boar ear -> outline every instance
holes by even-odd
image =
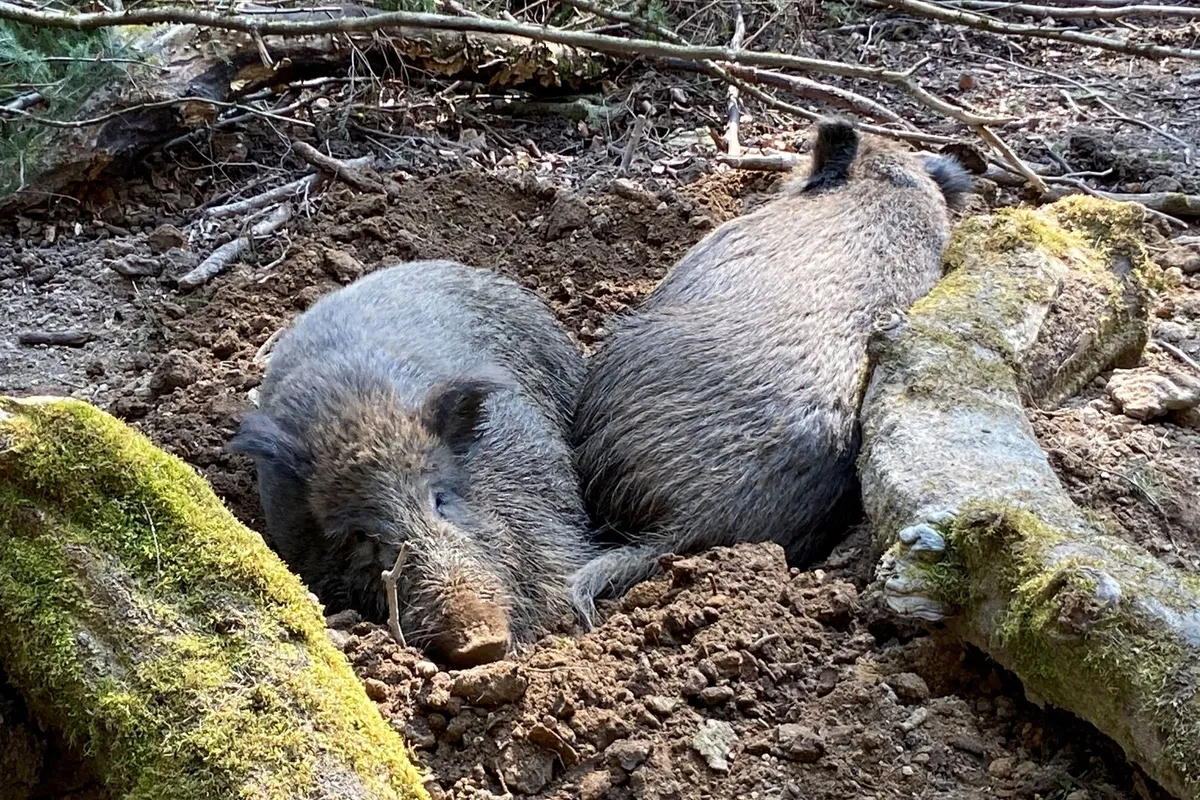
[[[474,442],[478,439],[485,416],[485,403],[489,395],[505,387],[500,381],[490,378],[470,378],[445,382],[434,388],[427,399],[422,410],[422,419],[427,428],[438,437],[457,455],[464,454]]]
[[[849,171],[858,153],[859,135],[853,123],[848,120],[840,118],[824,118],[818,124],[817,134],[812,150],[812,160],[809,176],[804,188],[808,191],[829,188],[846,182]]]
[[[973,189],[972,176],[958,159],[954,155],[948,154],[935,155],[923,152],[920,156],[927,172],[938,185],[942,192],[948,207],[952,209],[962,209]]]
[[[243,419],[238,433],[226,447],[231,452],[240,453],[268,460],[278,466],[298,474],[300,463],[299,451],[293,438],[279,427],[271,417],[261,412],[253,412]]]

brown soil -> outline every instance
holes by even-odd
[[[666,576],[639,586],[617,605],[600,628],[577,638],[547,638],[512,662],[449,673],[394,644],[386,630],[364,623],[331,632],[366,682],[367,690],[435,777],[428,783],[435,797],[486,798],[519,795],[547,798],[955,798],[1125,798],[1144,784],[1110,743],[1060,714],[1041,711],[1021,698],[1017,683],[945,633],[902,640],[860,592],[862,542],[850,540],[829,561],[841,566],[802,572],[788,569],[776,545],[740,546],[675,561]]]

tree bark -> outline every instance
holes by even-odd
[[[0,211],[43,201],[55,194],[71,195],[109,170],[120,169],[182,135],[212,125],[220,111],[267,87],[285,87],[291,82],[345,74],[355,53],[365,56],[378,74],[401,71],[401,66],[498,87],[557,93],[596,89],[611,62],[609,57],[565,45],[545,43],[500,33],[424,29],[400,27],[379,35],[368,32],[295,36],[263,36],[261,41],[246,32],[222,30],[205,31],[194,25],[173,25],[166,29],[154,28],[129,41],[130,50],[156,63],[156,69],[136,68],[137,79],[118,83],[94,93],[76,116],[76,122],[108,117],[102,123],[60,128],[34,162],[25,164],[28,190],[0,200]],[[345,3],[337,12],[296,10],[262,15],[261,20],[278,23],[369,17],[379,12]]]
[[[1068,498],[1034,436],[1022,402],[1051,406],[1108,368],[1134,362],[1147,338],[1143,270],[1151,269],[1140,235],[1142,209],[1083,196],[1062,200],[1040,212],[1014,208],[961,224],[946,255],[952,272],[901,321],[881,326],[871,349],[876,366],[862,405],[864,447],[860,462],[864,504],[885,553],[877,570],[885,602],[899,613],[946,623],[1021,678],[1030,694],[1074,713],[1117,741],[1133,761],[1178,798],[1200,797],[1200,577],[1170,569],[1137,546],[1098,530]]]
[[[109,415],[78,401],[47,398],[23,401],[0,398],[0,609],[0,663],[35,714],[92,755],[98,772],[115,797],[182,800],[225,798],[374,800],[428,797],[403,743],[370,701],[342,655],[326,638],[323,618],[301,584],[253,533],[238,523],[194,471]]]

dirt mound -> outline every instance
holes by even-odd
[[[694,558],[676,559],[664,576],[635,588],[596,630],[576,638],[550,637],[511,662],[445,673],[415,650],[399,648],[384,629],[362,623],[332,632],[385,715],[402,731],[434,778],[429,783],[435,797],[488,798],[515,794],[543,798],[978,798],[1121,797],[1133,778],[1109,744],[1069,726],[1013,695],[1013,684],[947,634],[905,641],[893,639],[847,569],[789,570],[778,545],[758,545],[714,550]],[[834,556],[848,564],[854,547]]]

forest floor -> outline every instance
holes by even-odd
[[[633,71],[611,90],[620,101],[650,103],[658,112],[628,176],[645,191],[639,200],[611,191],[625,132],[584,130],[567,120],[444,115],[385,129],[391,118],[364,118],[349,138],[328,143],[340,158],[374,151],[401,185],[394,199],[333,186],[262,251],[197,291],[182,294],[171,283],[237,229],[236,219],[196,235],[197,208],[273,172],[283,181],[296,172],[285,139],[266,126],[217,135],[185,151],[160,154],[108,185],[85,208],[64,204],[0,223],[0,394],[69,394],[105,407],[199,469],[236,514],[254,529],[262,526],[251,464],[223,451],[262,376],[255,355],[267,339],[320,296],[362,273],[401,259],[448,258],[503,271],[539,293],[586,350],[602,344],[608,319],[635,304],[685,251],[716,225],[768,200],[781,177],[721,168],[702,129],[723,107],[722,91],[695,76]],[[773,545],[718,550],[677,561],[667,575],[634,589],[591,633],[549,637],[508,662],[456,674],[392,644],[386,630],[342,616],[331,631],[385,715],[408,737],[437,797],[490,798],[510,794],[548,798],[1028,798],[1087,800],[1161,797],[1115,745],[1071,716],[1029,703],[1015,679],[943,631],[899,625],[879,609],[869,589],[874,555],[864,532],[854,529],[824,562],[804,571],[789,568]],[[1101,185],[1119,191],[1200,190],[1200,167],[1169,139],[1087,103],[1093,94],[1199,145],[1200,73],[1174,62],[1152,63],[1112,57],[1084,59],[1039,43],[994,57],[995,39],[882,26],[870,46],[875,62],[901,62],[936,41],[940,56],[925,85],[984,109],[1029,117],[1004,134],[1030,160],[1045,161],[1050,151],[1079,171],[1111,171]],[[1195,413],[1144,421],[1126,418],[1107,397],[1106,376],[1058,410],[1031,414],[1037,432],[1070,494],[1102,524],[1183,570],[1200,571],[1200,418]],[[1200,360],[1200,251],[1167,240],[1197,231],[1152,232],[1152,251],[1163,266],[1179,268],[1175,287],[1155,298],[1154,337]],[[744,145],[797,146],[808,126],[765,112],[743,122]],[[28,771],[28,786],[11,785],[11,797],[91,797],[96,789],[50,782],[53,758]],[[30,330],[86,329],[91,339],[78,347],[26,346],[17,338]],[[813,39],[811,49],[852,59],[864,41],[849,35]],[[158,277],[123,278],[111,266],[132,256],[166,265]],[[1004,188],[985,182],[970,214],[1021,200]],[[18,740],[19,709],[0,701],[0,742]],[[1149,348],[1143,364],[1161,372],[1190,369],[1163,349]],[[493,167],[465,157],[463,141],[500,155]]]

